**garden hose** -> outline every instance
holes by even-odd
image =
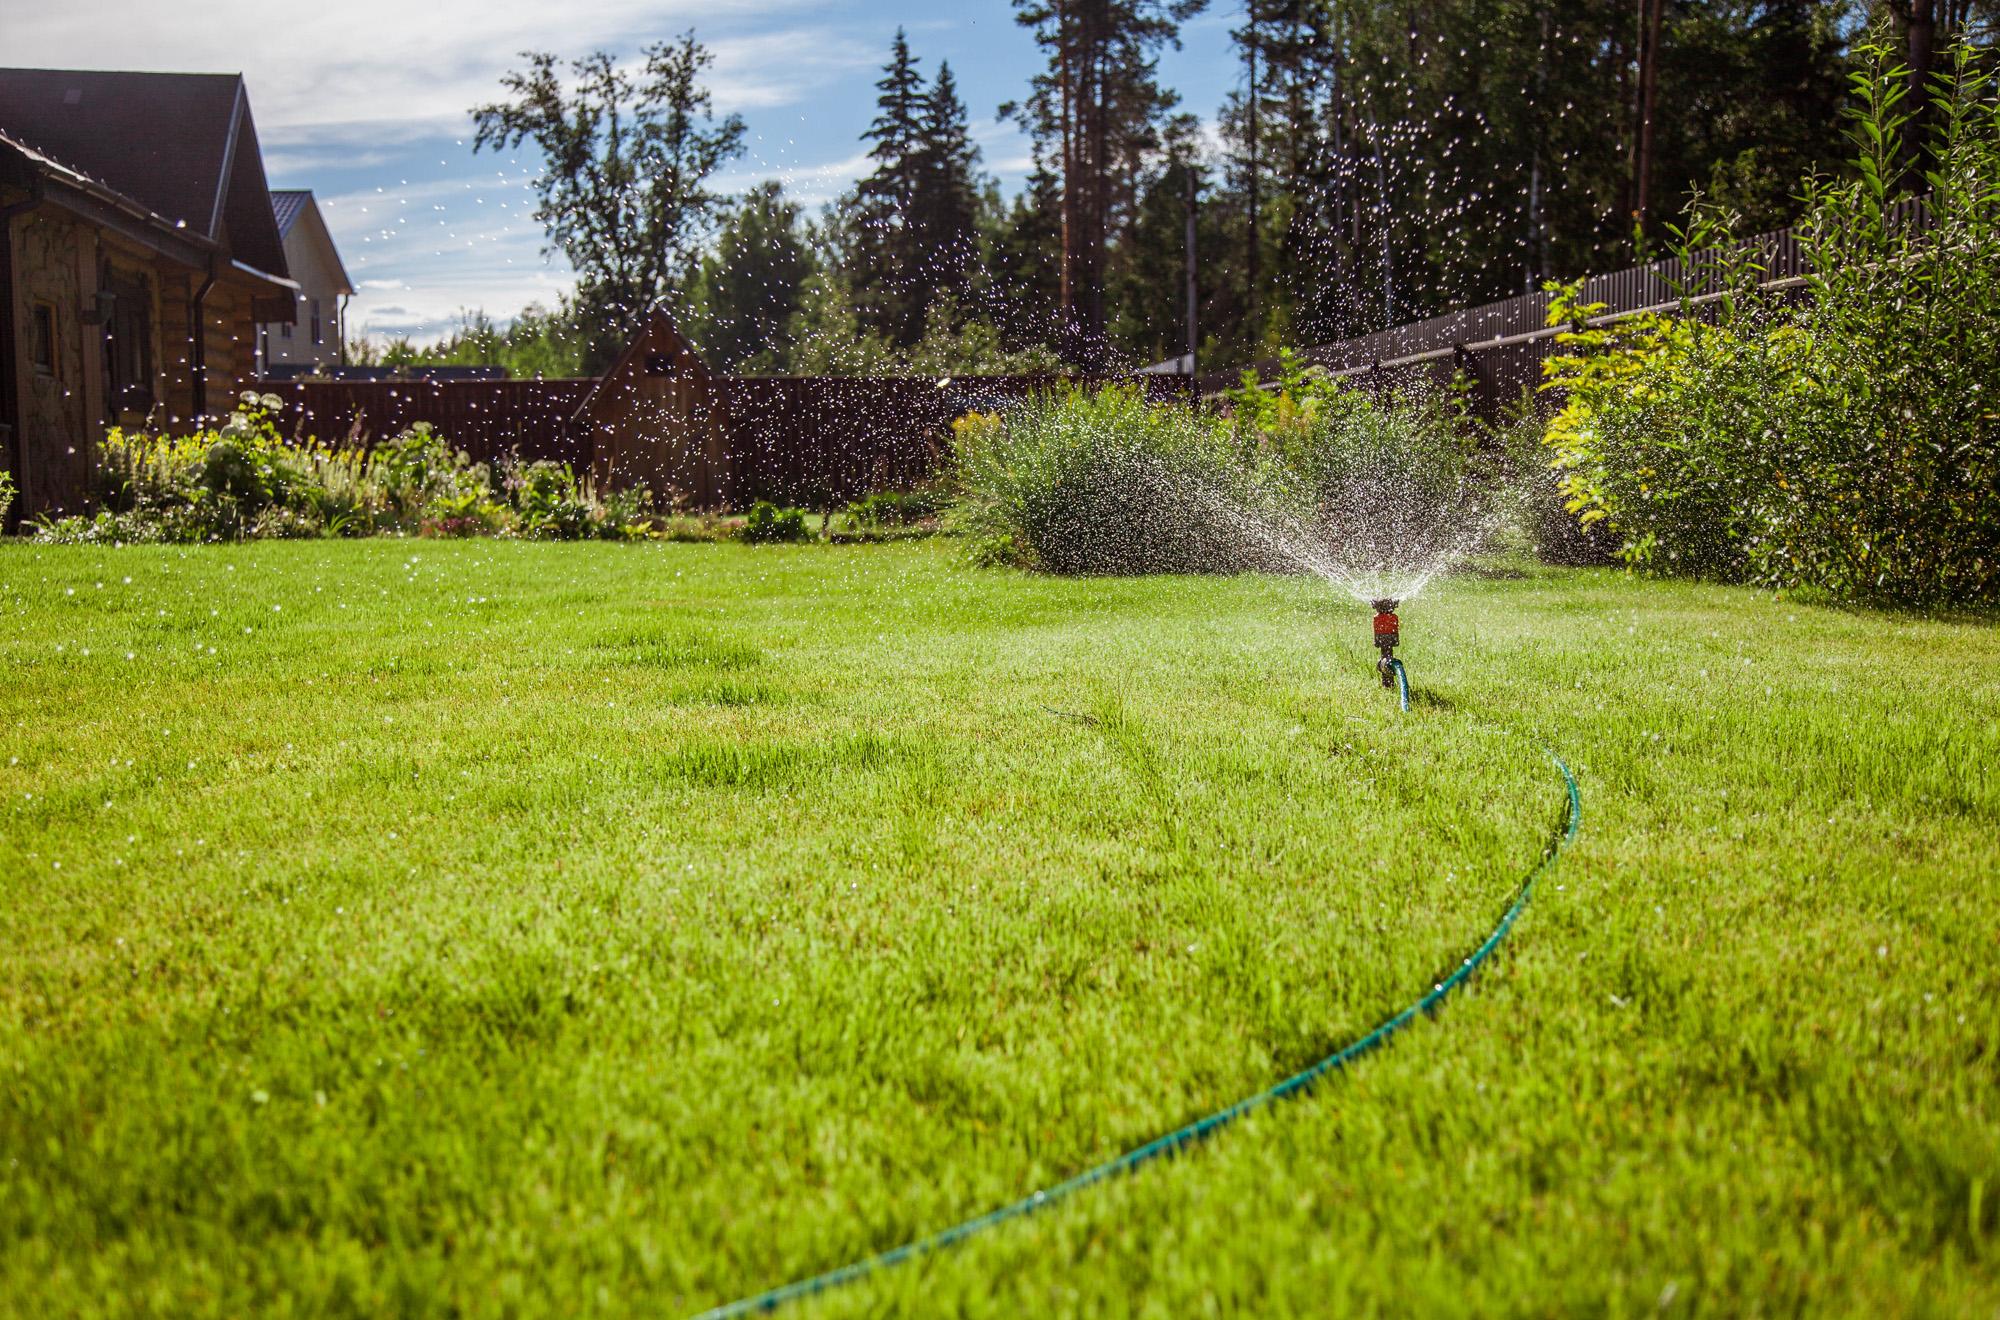
[[[1561,757],[1544,748],[1562,777],[1567,795],[1563,826],[1540,861],[1524,877],[1500,920],[1476,950],[1421,997],[1352,1042],[1275,1085],[1086,1170],[1054,1186],[945,1229],[853,1263],[701,1312],[696,1320],[724,1320],[773,1311],[788,1303],[814,1296],[956,1244],[997,1225],[1033,1214],[1096,1184],[1133,1171],[1158,1158],[1173,1155],[1204,1140],[1256,1110],[1310,1091],[1319,1080],[1375,1050],[1421,1015],[1432,1015],[1447,997],[1484,964],[1510,932],[1528,902],[1537,880],[1553,866],[1565,846],[1576,837],[1581,821],[1581,800],[1576,778]],[[1409,709],[1408,684],[1399,661],[1394,662],[1404,711]]]
[[[1411,707],[1410,688],[1406,672],[1400,658],[1390,657],[1384,662],[1388,671],[1393,673],[1398,693],[1400,710],[1407,713]]]

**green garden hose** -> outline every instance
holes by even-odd
[[[1424,995],[1349,1044],[1273,1086],[1084,1171],[1052,1187],[880,1254],[702,1312],[696,1320],[724,1320],[773,1311],[788,1303],[810,1297],[951,1246],[991,1227],[1038,1212],[1084,1189],[1201,1142],[1255,1110],[1308,1092],[1320,1079],[1370,1053],[1421,1015],[1430,1015],[1495,952],[1527,905],[1536,881],[1551,868],[1565,846],[1575,838],[1581,822],[1581,800],[1576,778],[1559,755],[1547,752],[1563,779],[1567,795],[1564,824],[1538,864],[1527,873],[1498,923],[1477,949]],[[1408,684],[1400,662],[1395,662],[1403,710],[1409,709]]]
[[[1411,707],[1410,689],[1407,674],[1400,659],[1390,657],[1384,662],[1394,674],[1399,698],[1400,709],[1406,713]]]

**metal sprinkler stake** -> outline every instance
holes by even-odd
[[[1385,598],[1373,601],[1372,605],[1376,612],[1373,621],[1373,640],[1380,652],[1378,672],[1384,687],[1392,690],[1396,687],[1394,650],[1399,642],[1399,619],[1395,612],[1399,604],[1398,600]]]

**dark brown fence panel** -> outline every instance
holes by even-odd
[[[818,506],[855,499],[872,491],[906,489],[939,474],[949,453],[951,421],[970,412],[999,410],[1039,392],[1097,383],[1036,376],[1010,377],[982,376],[936,380],[923,378],[719,377],[733,456],[732,504],[741,508],[761,498],[788,504]],[[1186,383],[1170,376],[1130,380],[1155,398],[1186,397]]]
[[[516,452],[523,460],[556,460],[587,468],[591,457],[587,440],[575,435],[568,421],[592,386],[591,380],[448,381],[292,381],[260,383],[258,389],[284,399],[283,426],[291,433],[330,442],[354,438],[370,444],[419,422],[427,422],[443,437],[477,461],[493,462]]]
[[[725,421],[730,477],[725,503],[740,508],[759,499],[814,505],[847,501],[874,491],[909,488],[937,475],[949,451],[951,421],[969,412],[998,410],[1038,392],[1100,382],[1036,376],[951,378],[715,377],[712,383]],[[294,434],[332,441],[353,438],[370,443],[422,421],[477,460],[491,462],[516,452],[525,460],[554,459],[587,469],[597,455],[591,428],[571,420],[595,382],[587,380],[507,381],[265,381],[258,388],[285,400],[284,426]],[[1157,399],[1187,397],[1187,381],[1172,376],[1126,379]]]

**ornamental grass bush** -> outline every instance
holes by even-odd
[[[1134,387],[1110,386],[1035,396],[1004,414],[974,414],[954,424],[957,474],[962,496],[958,513],[981,561],[1014,563],[1062,574],[1129,574],[1223,570],[1249,566],[1240,537],[1230,533],[1227,501],[1245,488],[1232,432],[1224,420],[1180,406],[1151,403]]]
[[[1374,396],[1352,389],[1287,351],[1272,389],[1248,376],[1223,411],[1147,401],[1137,388],[1122,386],[1039,396],[1003,414],[972,414],[954,423],[960,500],[956,516],[983,561],[1015,563],[1067,575],[1298,569],[1304,565],[1288,547],[1357,553],[1393,544],[1412,554],[1437,543],[1446,526],[1471,518],[1502,464],[1489,463],[1492,435],[1471,424],[1454,396],[1421,386]]]

